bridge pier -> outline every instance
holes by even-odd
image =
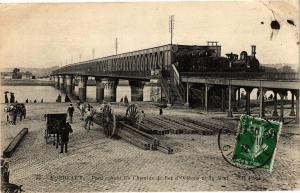
[[[239,87],[237,91],[238,93],[237,106],[240,107],[240,89]]]
[[[237,101],[236,97],[237,95],[237,91],[239,88],[234,87],[232,88],[233,94],[232,98],[233,96],[233,112],[237,112],[238,111],[237,108]]]
[[[143,95],[143,101],[149,101],[156,102],[160,102],[162,98],[162,89],[160,84],[158,80],[159,79],[150,79],[150,82],[146,82],[144,86]]]
[[[189,107],[189,90],[190,86],[188,82],[186,84],[186,101],[185,106]]]
[[[229,95],[228,100],[228,112],[227,116],[230,117],[232,117],[233,116],[232,111],[232,106],[231,101],[232,103],[231,99],[232,101],[232,87],[230,84],[228,87],[228,97]]]
[[[266,91],[266,89],[262,87],[259,88],[260,93],[259,97],[260,101],[259,113],[259,117],[262,118],[265,116],[264,111],[265,111],[264,98]]]
[[[245,88],[246,94],[246,103],[245,107],[246,113],[247,115],[251,115],[250,106],[250,101],[251,103],[250,99],[250,95],[253,89],[254,88],[247,87]]]
[[[87,101],[86,100],[87,82],[88,77],[86,76],[80,76],[78,86],[78,92],[79,100],[83,102]]]
[[[55,88],[59,89],[60,85],[59,80],[59,76],[54,76],[55,82]]]
[[[279,120],[283,122],[284,122],[284,99],[286,95],[287,97],[287,91],[283,89],[279,90],[278,91],[278,92],[280,96],[280,116]]]
[[[299,90],[296,90],[295,94],[296,100],[296,120],[295,118],[297,125],[299,122],[299,118],[300,120],[299,115]]]
[[[204,103],[204,109],[207,113],[208,109],[208,92],[210,88],[210,84],[209,86],[206,82],[205,84],[205,88]]]
[[[95,77],[96,85],[96,101],[99,102],[103,102],[104,98],[104,83],[103,85],[102,81],[100,77]]]
[[[280,92],[279,94],[280,96],[280,121],[284,122],[284,99],[285,95],[284,94]]]
[[[66,75],[65,80],[66,78],[66,93],[70,95],[73,93],[73,83],[74,85],[73,80],[73,76],[71,75]]]
[[[221,110],[222,112],[226,112],[226,87],[220,87],[221,93]]]
[[[291,94],[292,100],[291,109],[290,116],[295,116],[296,114],[295,115],[294,104],[294,97],[295,93],[294,90],[291,90]]]
[[[65,79],[64,75],[59,75],[59,87],[62,92],[64,92],[64,79]]]
[[[130,80],[129,83],[131,90],[131,101],[143,101],[143,91],[145,83],[146,82],[140,81]]]
[[[103,79],[102,81],[104,85],[104,101],[107,102],[116,102],[116,90],[118,82],[117,80],[113,79]]]
[[[277,94],[278,94],[276,90],[272,91],[274,92],[274,110],[272,114],[272,116],[277,117],[278,117],[277,106]]]

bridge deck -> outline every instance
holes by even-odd
[[[223,78],[217,77],[219,78],[209,77],[204,78],[206,77],[181,76],[181,81],[187,83],[196,83],[224,85],[240,86],[251,87],[275,88],[282,89],[300,89],[300,84],[299,80],[294,79],[290,80],[286,80],[274,79],[273,80],[269,79],[261,79],[257,78],[257,79],[227,78]]]

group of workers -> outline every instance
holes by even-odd
[[[56,102],[62,102],[62,96],[59,94],[56,100]],[[71,102],[71,101],[68,95],[66,94],[64,102]]]
[[[27,98],[25,101],[25,103],[32,103],[32,101]],[[33,102],[33,103],[37,103],[37,99],[36,98]],[[41,99],[40,103],[43,103],[44,101],[45,100]]]
[[[122,104],[123,102],[125,106],[128,106],[129,102],[129,101],[126,95],[125,96],[123,99],[122,97],[120,101]]]
[[[6,105],[8,103],[15,103],[16,101],[15,102],[15,97],[13,92],[6,91],[4,92],[5,96],[5,101]],[[10,98],[9,100],[7,94],[10,93]]]

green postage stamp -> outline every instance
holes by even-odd
[[[233,162],[239,165],[248,166],[252,168],[256,168],[261,167],[270,171],[271,173],[275,155],[277,143],[282,126],[282,122],[270,121],[246,115],[242,115],[240,118],[240,123],[237,136],[234,150],[233,155]]]

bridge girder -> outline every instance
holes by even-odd
[[[99,76],[109,76],[136,77],[140,78],[149,79],[150,74],[152,69],[160,69],[167,68],[167,66],[172,64],[172,48],[177,45],[166,45],[163,46],[122,54],[92,60],[81,62],[66,66],[52,72],[51,75],[63,75],[72,74],[76,75]]]

